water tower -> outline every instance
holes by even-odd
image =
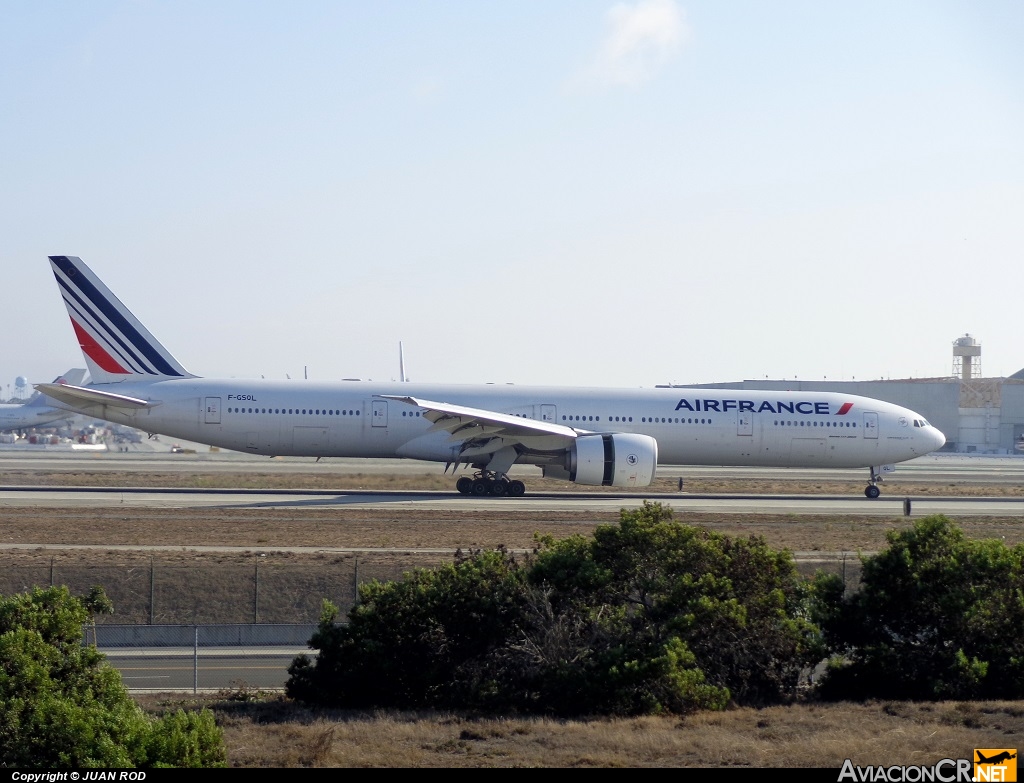
[[[953,375],[965,381],[981,377],[981,367],[980,363],[981,347],[979,342],[969,334],[965,335],[956,339],[953,343]]]
[[[18,376],[15,380],[15,386],[18,399],[24,399],[25,394],[29,384],[29,382],[27,378],[23,376]]]

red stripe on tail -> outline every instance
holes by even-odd
[[[97,343],[95,339],[78,324],[75,320],[71,319],[81,348],[86,355],[96,363],[102,370],[113,373],[130,374],[128,370],[124,369],[114,358]]]

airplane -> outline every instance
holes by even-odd
[[[407,458],[445,463],[445,472],[470,465],[476,473],[459,477],[455,488],[463,494],[522,496],[527,487],[507,474],[514,464],[540,466],[543,475],[588,485],[638,488],[651,485],[659,465],[765,466],[869,468],[867,498],[879,497],[880,469],[933,452],[945,443],[945,436],[916,412],[887,402],[839,392],[719,391],[679,388],[616,389],[359,381],[307,382],[205,378],[189,373],[79,257],[50,255],[49,261],[92,378],[90,386],[36,384],[36,388],[83,413],[144,431],[243,452],[272,456]]]
[[[41,392],[24,404],[0,404],[0,432],[18,431],[60,422],[71,419],[79,413],[75,411],[53,405],[54,399]],[[71,369],[64,374],[56,378],[53,383],[60,384],[81,385],[85,378],[86,369]]]
[[[1003,751],[990,758],[986,758],[980,751],[976,749],[976,753],[978,757],[976,764],[998,764],[1002,762],[1016,758],[1017,753],[1011,753],[1008,751]]]

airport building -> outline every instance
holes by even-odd
[[[941,452],[988,454],[1024,454],[1024,369],[1006,378],[982,378],[981,373],[981,344],[970,335],[964,335],[953,342],[953,369],[950,376],[920,379],[853,381],[751,380],[727,383],[699,384],[695,388],[838,391],[879,399],[907,407],[926,417],[929,422],[945,434],[947,441]]]

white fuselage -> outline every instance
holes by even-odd
[[[239,451],[275,456],[406,458],[457,462],[459,442],[446,432],[433,430],[419,408],[378,395],[412,396],[555,423],[589,433],[637,433],[656,438],[659,465],[733,465],[854,468],[891,464],[927,454],[944,444],[944,436],[914,412],[894,404],[843,393],[749,391],[675,388],[615,389],[400,383],[233,380],[190,378],[136,383],[129,381],[92,387],[158,403],[140,411],[91,406],[83,410],[149,432]],[[543,464],[549,461],[543,436],[536,437],[519,463]]]
[[[76,415],[74,411],[47,405],[32,405],[27,404],[0,404],[0,432],[4,432],[22,430],[45,426],[53,423],[71,419]]]

